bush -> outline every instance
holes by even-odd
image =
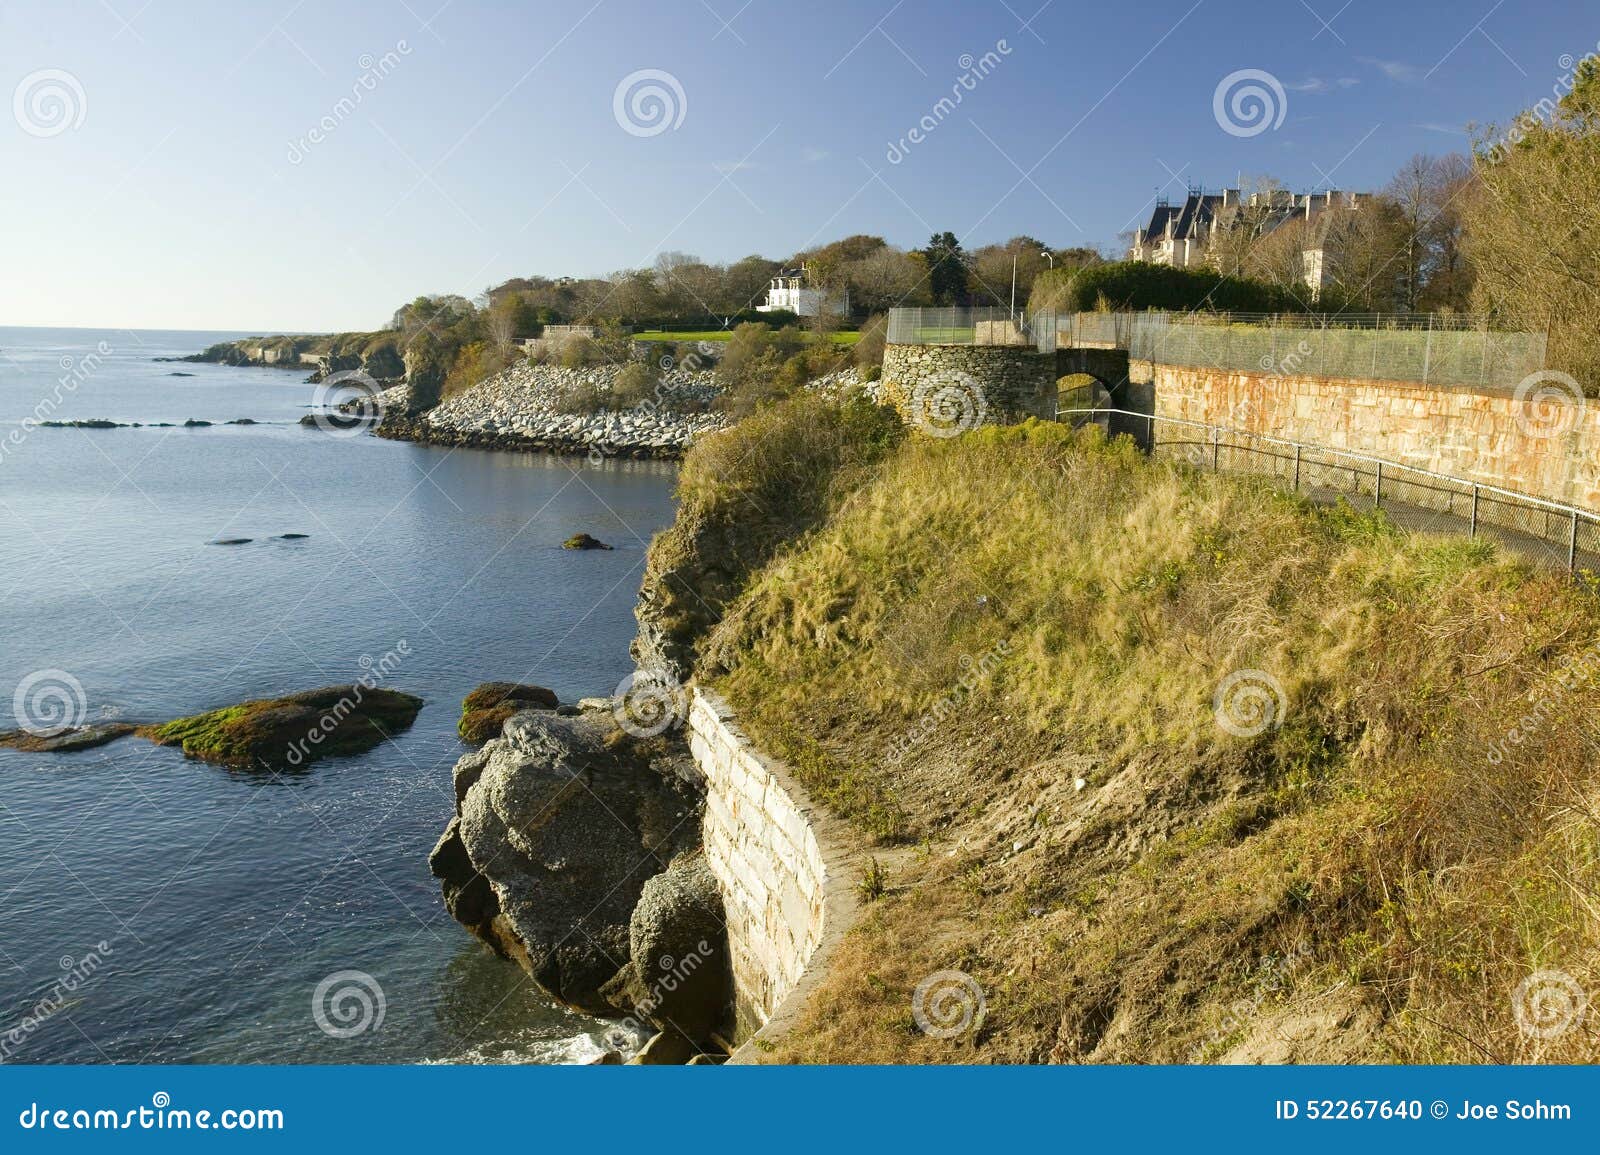
[[[656,393],[660,378],[655,363],[650,361],[632,361],[619,371],[611,386],[610,408],[617,410],[637,407]]]
[[[861,327],[859,339],[852,350],[852,358],[855,365],[860,369],[865,371],[873,367],[881,367],[886,342],[887,328],[887,317],[884,313],[873,316]]]
[[[847,362],[848,352],[824,338],[802,332],[791,325],[775,330],[762,323],[740,324],[730,339],[716,370],[724,389],[720,406],[736,418],[742,418],[758,409],[772,405],[818,377],[841,368]]]
[[[606,407],[609,399],[608,393],[597,384],[585,377],[563,386],[554,401],[553,406],[557,412],[580,415],[593,415]]]
[[[594,340],[586,336],[579,335],[571,337],[562,342],[554,354],[562,367],[575,369],[585,367],[599,363],[602,358],[598,345]]]
[[[516,356],[503,353],[488,342],[473,342],[459,348],[445,379],[441,396],[446,398],[455,396],[503,370]]]

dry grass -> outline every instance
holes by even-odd
[[[1378,518],[1310,507],[1261,485],[1193,473],[1055,426],[1029,426],[902,446],[819,527],[765,565],[702,646],[701,675],[716,677],[762,741],[796,762],[813,790],[877,841],[911,843],[835,961],[805,1023],[780,1046],[779,1057],[801,1061],[1587,1061],[1597,1056],[1597,1014],[1553,1039],[1528,1037],[1514,1021],[1512,989],[1535,970],[1558,969],[1600,994],[1600,777],[1596,770],[1600,613],[1590,596],[1460,539],[1402,538]],[[911,992],[925,974],[953,967],[970,973],[984,989],[988,1014],[978,1029],[952,1041],[922,1035],[911,1018]],[[1267,672],[1284,692],[1279,726],[1242,738],[1219,726],[1212,696],[1238,670]]]

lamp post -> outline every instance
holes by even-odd
[[[1053,253],[1047,249],[1042,249],[1040,254],[1046,257],[1050,267],[1053,271]]]

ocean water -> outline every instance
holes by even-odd
[[[627,653],[646,542],[671,516],[672,466],[429,448],[300,427],[313,392],[300,372],[156,362],[238,334],[0,329],[0,730],[19,724],[17,709],[64,707],[77,720],[160,721],[253,698],[356,680],[369,671],[427,702],[412,730],[368,753],[282,774],[228,771],[131,737],[92,751],[41,756],[0,748],[0,1062],[260,1062],[575,1061],[595,1054],[600,1023],[556,1008],[447,916],[425,858],[452,812],[451,766],[464,750],[453,733],[462,696],[482,680],[543,683],[566,700],[610,692],[631,667]],[[30,416],[147,422],[253,418],[259,425],[92,430],[31,427]],[[616,546],[614,552],[564,552],[559,542],[582,529]]]

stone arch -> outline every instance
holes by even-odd
[[[1067,372],[1056,380],[1057,413],[1064,413],[1070,410],[1095,409],[1105,409],[1115,407],[1115,401],[1110,384],[1091,372]],[[1084,420],[1081,414],[1076,420]]]

